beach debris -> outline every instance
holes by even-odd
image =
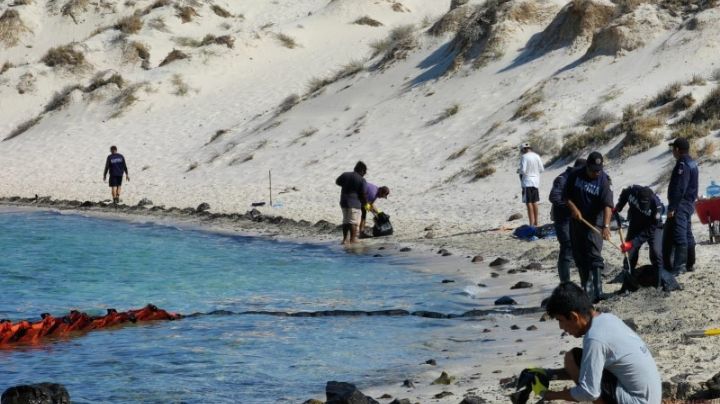
[[[467,396],[459,403],[462,404],[486,404],[487,402],[488,401],[480,397],[472,395],[469,396]]]
[[[451,384],[455,381],[455,377],[453,376],[448,375],[447,372],[443,371],[440,376],[431,383],[433,385],[449,385]]]
[[[516,356],[522,356],[523,354],[523,352],[518,352],[517,351]]]
[[[246,212],[245,217],[255,222],[260,222],[264,221],[262,213],[256,209],[252,209],[252,210]]]
[[[482,332],[485,333],[489,333],[493,331],[487,328],[484,328]]]
[[[424,231],[431,231],[436,229],[437,228],[437,224],[432,224],[424,228]]]
[[[411,380],[407,379],[405,381],[404,379],[402,386],[408,388],[415,388],[415,386],[413,382]]]
[[[64,317],[54,317],[47,313],[43,313],[40,321],[33,323],[25,320],[14,323],[7,320],[0,321],[0,348],[20,345],[39,344],[52,338],[76,336],[80,333],[130,323],[160,320],[173,320],[182,318],[180,314],[170,313],[151,304],[141,309],[118,312],[114,309],[108,309],[106,316],[92,317],[85,313],[74,310]]]
[[[426,361],[425,360],[425,364],[431,365],[432,366],[436,366],[437,364],[435,359],[430,359]]]
[[[446,253],[450,253],[449,252],[447,249],[443,248],[439,250],[438,249],[437,254],[443,255],[443,257]]]
[[[435,395],[434,396],[435,399],[439,399],[450,396],[455,395],[451,392],[447,391],[444,391]]]
[[[507,221],[512,221],[520,219],[523,217],[522,214],[518,213],[513,213],[508,217]]]
[[[396,399],[389,403],[390,404],[412,404],[412,402],[408,399]]]
[[[199,204],[195,210],[197,212],[204,212],[209,210],[210,209],[210,205],[208,203],[204,202],[203,202]]]
[[[424,237],[426,239],[433,239],[434,237],[434,232],[432,231],[427,231],[427,232]]]
[[[495,272],[491,272],[491,274],[490,274],[492,278],[496,278],[500,276],[499,274]]]
[[[261,202],[255,202],[251,203],[251,207],[259,207],[267,205],[265,204],[267,203],[263,201]]]
[[[508,296],[503,296],[495,301],[494,304],[497,305],[516,305],[517,303],[515,300]]]
[[[479,263],[484,261],[484,258],[482,256],[478,255],[477,255],[473,257],[471,261],[473,263]]]
[[[138,207],[143,207],[147,206],[154,205],[154,204],[150,199],[146,198],[142,198],[137,204]]]
[[[534,331],[538,329],[537,326],[533,325],[531,325],[525,329],[528,331]]]
[[[511,328],[511,330],[518,330],[521,328],[517,325],[513,325],[509,328]]]
[[[478,283],[477,286],[480,287],[487,287],[487,285],[483,283]]]
[[[377,401],[370,397],[366,396],[354,385],[346,382],[328,381],[326,385],[326,404],[379,404]]]
[[[401,252],[408,252],[412,250],[410,247],[404,247],[399,250]]]
[[[513,376],[502,378],[499,380],[499,384],[504,388],[514,388],[516,384],[517,380],[517,376],[513,375]]]
[[[542,269],[542,265],[540,263],[536,262],[532,262],[528,264],[524,266],[523,265],[523,269],[530,270],[540,270]]]
[[[506,264],[509,263],[509,260],[501,257],[498,257],[489,264],[490,268],[491,267],[501,266]]]
[[[518,282],[509,289],[513,290],[511,289],[517,289],[532,288],[533,286],[533,284],[525,281],[520,281]]]
[[[444,284],[449,283],[453,283],[456,281],[449,279],[445,279],[440,282]]]
[[[46,404],[70,404],[70,397],[68,391],[63,385],[55,383],[39,383],[37,384],[13,386],[5,390],[0,398],[0,402],[10,404],[29,403]]]
[[[492,373],[497,374],[502,373],[502,370],[497,369],[493,371],[492,372]]]

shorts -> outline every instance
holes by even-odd
[[[359,220],[361,212],[361,209],[353,208],[341,208],[343,216],[342,224],[346,225],[347,224],[355,225],[359,224]]]
[[[604,369],[601,378],[601,397],[606,404],[618,404],[618,402],[615,394],[618,384],[617,378],[613,374]],[[582,348],[573,348],[571,351],[575,362],[579,370],[581,364],[582,355],[583,351]]]
[[[523,187],[522,190],[522,195],[523,203],[535,203],[539,202],[539,193],[538,188],[534,187]]]
[[[123,177],[121,176],[110,176],[109,182],[109,186],[112,187],[118,187],[122,185],[122,181]]]

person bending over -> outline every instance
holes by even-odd
[[[588,296],[578,285],[568,282],[557,286],[548,301],[546,308],[547,313],[557,320],[560,328],[576,338],[583,338],[582,348],[573,348],[564,355],[564,369],[525,369],[521,375],[521,379],[536,378],[545,380],[544,386],[549,385],[549,380],[573,380],[576,386],[560,391],[539,390],[545,401],[561,400],[577,402],[582,401],[609,404],[660,404],[662,397],[661,379],[655,362],[648,348],[641,338],[634,332],[618,317],[609,313],[599,313],[594,309]]]
[[[109,183],[114,204],[118,204],[120,200],[120,196],[122,181],[122,177],[124,172],[127,181],[129,182],[129,175],[125,159],[123,155],[117,153],[117,147],[113,145],[109,148],[111,153],[107,158],[102,180],[105,181],[109,172],[110,176]]]
[[[379,187],[371,183],[366,182],[365,190],[367,203],[364,206],[361,213],[361,218],[359,228],[359,234],[362,235],[365,227],[367,214],[368,211],[373,212],[375,215],[382,212],[374,206],[377,199],[382,198],[386,199],[389,195],[390,191],[387,186],[381,186]]]

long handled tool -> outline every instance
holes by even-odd
[[[713,328],[715,329],[699,330],[691,331],[684,334],[685,337],[699,337],[716,336],[720,335],[720,328]]]
[[[582,217],[582,215],[578,215],[578,220],[585,224],[588,227],[597,234],[602,236],[602,232],[594,225],[589,222]],[[615,244],[610,240],[606,240],[606,241],[619,250],[621,250],[619,246]],[[572,206],[575,210],[578,210],[576,206],[574,205],[572,201],[568,201],[568,205]]]
[[[633,270],[631,261],[627,250],[620,248],[624,256],[627,267],[623,266],[623,271],[625,279],[622,286],[621,291],[626,288],[626,284],[629,285],[631,291],[637,290],[638,286],[632,275]],[[614,213],[615,219],[618,227],[618,231],[620,239],[621,246],[625,243],[625,239],[623,233],[622,227],[622,223],[620,217],[618,213]],[[661,274],[658,274],[659,279],[660,278]]]

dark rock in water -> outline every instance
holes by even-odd
[[[498,257],[489,264],[490,267],[494,267],[504,265],[510,262],[508,261],[510,260],[500,257]]]
[[[519,271],[516,269],[512,269],[508,271],[508,274],[515,274]]]
[[[447,249],[443,248],[439,250],[438,249],[437,254],[443,255],[449,252]]]
[[[392,395],[386,393],[384,394],[380,397],[378,398],[383,399],[391,399],[392,397]]]
[[[537,326],[533,325],[530,326],[525,329],[528,331],[534,331],[538,329]]]
[[[487,328],[484,328],[482,332],[485,333],[489,333],[493,331]]]
[[[455,377],[449,375],[444,371],[443,371],[440,376],[431,383],[433,385],[448,385],[452,384],[455,380]]]
[[[382,257],[382,255],[380,254],[377,254],[373,255],[373,257]]]
[[[434,396],[435,399],[440,399],[446,397],[455,395],[451,392],[445,391],[442,392],[435,395]]]
[[[63,385],[54,383],[41,383],[29,385],[21,385],[8,388],[2,395],[0,402],[3,404],[70,404],[70,398],[67,390]]]
[[[415,386],[413,382],[411,380],[407,379],[403,381],[403,387],[410,388],[415,388]]]
[[[137,204],[137,206],[143,207],[145,206],[154,205],[152,201],[147,198],[142,198]]]
[[[208,203],[204,202],[203,202],[199,204],[196,209],[196,212],[202,212],[207,211],[210,209],[210,205]]]
[[[522,356],[523,354],[523,352],[518,352],[517,351],[516,356]]]
[[[633,318],[628,318],[630,319],[623,319],[623,322],[631,329],[635,332],[639,331],[638,330],[638,326],[635,322]]]
[[[511,328],[511,330],[518,330],[521,328],[517,325],[513,325],[509,328]]]
[[[542,265],[540,263],[536,262],[532,262],[522,267],[525,269],[530,270],[540,270],[542,269]]]
[[[495,272],[491,272],[491,274],[490,274],[492,278],[496,278],[499,277],[499,274]]]
[[[459,403],[462,404],[487,404],[487,402],[485,399],[475,396],[467,396]]]
[[[324,404],[323,401],[315,399],[309,399],[302,403],[303,404]]]
[[[444,318],[448,318],[448,315],[444,313],[435,312],[429,311],[416,311],[411,313],[414,316],[428,318],[433,318],[437,319]]]
[[[378,246],[378,250],[385,250],[385,247],[384,246],[380,246],[379,248]]]
[[[90,201],[85,201],[79,206],[82,207],[90,207],[94,206],[94,203]]]
[[[495,301],[494,304],[497,305],[516,305],[517,303],[515,300],[508,296],[503,296]]]
[[[368,397],[358,390],[356,386],[352,384],[343,382],[329,381],[326,385],[326,404],[379,404],[377,401],[370,397]]]
[[[396,399],[389,403],[390,404],[412,404],[412,402],[408,399]]]
[[[533,287],[533,284],[528,282],[522,281],[520,281],[511,287],[511,289],[518,289],[529,288]]]
[[[517,339],[516,338],[515,343],[522,343],[523,341],[523,339]]]
[[[449,283],[453,283],[456,281],[448,279],[445,279],[443,280],[442,281],[443,284]]]
[[[478,283],[477,286],[480,287],[487,287],[487,285],[483,283]]]
[[[408,252],[412,250],[410,247],[404,247],[399,250],[401,252]]]
[[[471,261],[472,263],[476,263],[483,262],[484,258],[482,256],[478,255],[476,256],[474,256]]]
[[[512,215],[508,217],[507,221],[512,221],[520,219],[522,219],[522,214],[518,213],[513,213],[515,214],[510,214]]]
[[[437,364],[435,360],[434,359],[430,359],[428,360],[424,363],[432,366],[436,366]]]
[[[452,253],[448,251],[447,251],[443,253],[442,254],[443,257],[450,256],[452,255]]]

